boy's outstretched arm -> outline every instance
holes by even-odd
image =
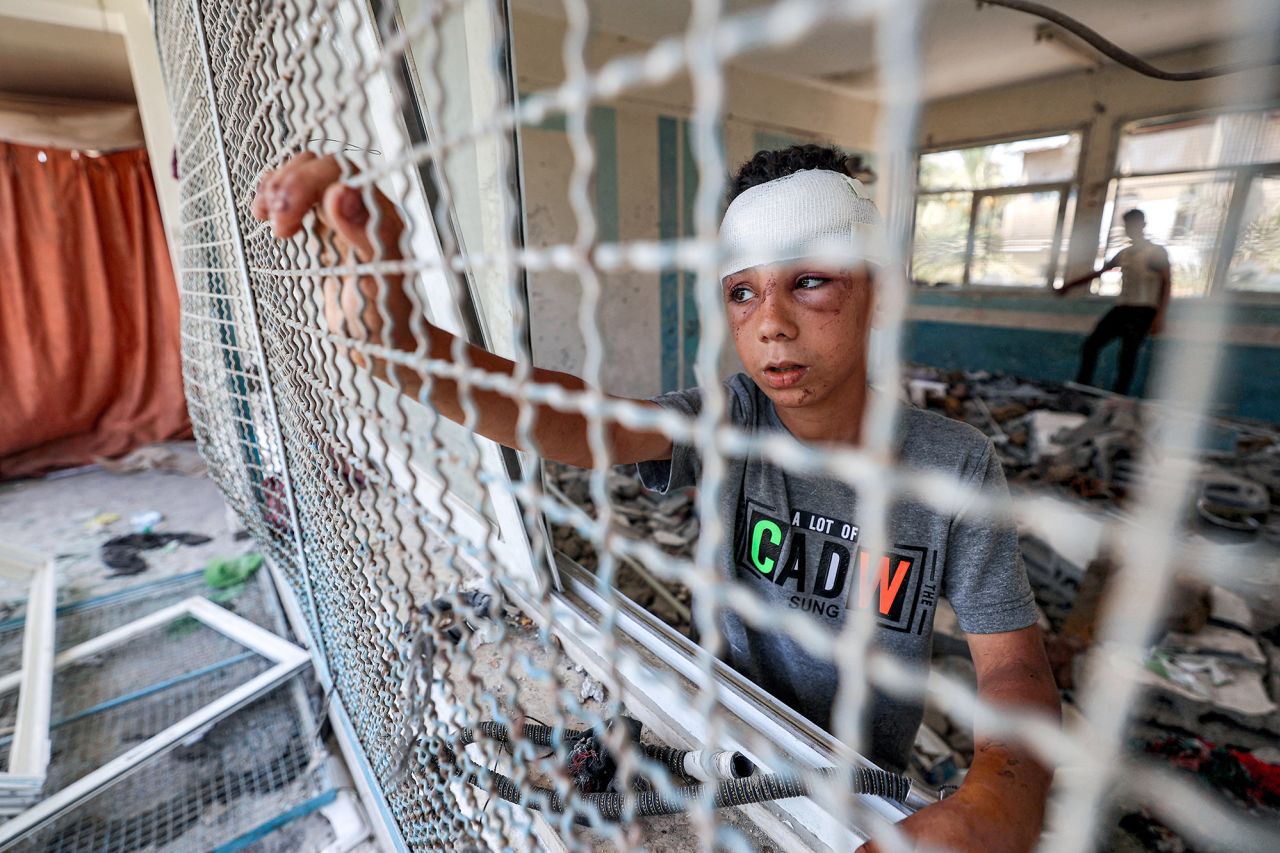
[[[371,215],[362,193],[341,183],[343,169],[336,159],[304,152],[261,179],[252,207],[254,217],[270,223],[274,237],[285,238],[295,235],[314,209],[344,263],[399,260],[403,222],[394,204],[377,190],[372,193],[378,216]],[[414,328],[421,329],[426,342],[420,353],[433,360],[453,361],[455,335],[413,315],[417,310],[406,292],[402,274],[334,278],[325,283],[324,306],[326,322],[333,334],[409,352],[420,352]],[[587,420],[582,414],[561,412],[543,404],[536,404],[532,435],[539,451],[548,459],[584,467],[592,466]],[[422,398],[446,418],[461,423],[465,417],[458,382],[436,376],[424,396],[422,379],[416,371],[375,358],[371,365],[362,352],[350,352],[352,360],[383,378],[394,377],[403,393]],[[504,446],[519,447],[517,432],[518,402],[499,391],[471,388],[470,395],[478,415],[475,431]],[[612,465],[670,458],[672,444],[663,433],[634,430],[612,422],[606,425]],[[470,365],[489,372],[510,375],[516,370],[514,362],[469,344],[467,348]],[[558,385],[574,392],[586,388],[582,380],[570,374],[535,368],[530,373],[533,382]]]

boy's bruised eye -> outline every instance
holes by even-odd
[[[796,281],[796,288],[802,290],[810,290],[815,289],[831,281],[831,279],[815,275],[802,275]]]
[[[738,284],[730,287],[728,293],[728,299],[730,303],[739,304],[744,303],[754,296],[754,292],[747,285]]]

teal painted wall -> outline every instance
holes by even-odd
[[[951,369],[998,371],[1035,379],[1061,382],[1074,379],[1079,362],[1080,348],[1094,320],[1111,307],[1109,302],[1098,300],[1014,297],[997,294],[967,294],[918,291],[913,304],[930,308],[951,308],[987,312],[987,316],[1008,311],[1045,313],[1062,317],[1067,331],[1040,327],[1012,327],[976,322],[955,322],[926,319],[908,320],[902,352],[904,360]],[[1228,343],[1215,402],[1219,413],[1280,423],[1280,348],[1242,343]],[[1165,347],[1203,346],[1182,340],[1155,337],[1144,344],[1132,390],[1143,395],[1148,389],[1152,365],[1161,361]],[[1234,306],[1231,327],[1280,326],[1280,306],[1251,304]],[[1115,375],[1119,345],[1116,341],[1101,355],[1094,382],[1101,387],[1110,387]],[[1174,304],[1173,314],[1186,316],[1194,311],[1194,303]]]
[[[658,118],[659,237],[665,242],[694,234],[694,207],[698,186],[698,168],[692,149],[691,127],[686,119],[661,114]],[[699,340],[699,325],[695,274],[689,270],[664,269],[660,278],[662,385],[664,392],[697,385],[694,373]]]
[[[905,360],[950,369],[985,370],[1008,373],[1034,379],[1062,382],[1074,379],[1079,365],[1079,353],[1086,334],[944,322],[915,321],[908,324],[903,356]],[[1101,387],[1109,387],[1115,376],[1118,345],[1105,350],[1099,360],[1095,381]],[[1134,387],[1135,392],[1146,387],[1154,342],[1148,341],[1141,352]]]
[[[658,117],[659,185],[659,236],[664,243],[680,237],[680,159],[682,148],[679,143],[682,120],[666,115]],[[680,325],[683,277],[680,271],[673,268],[664,268],[660,276],[660,315],[662,386],[664,393],[683,386],[683,374],[680,353],[681,330]]]

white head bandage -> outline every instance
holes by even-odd
[[[878,210],[868,197],[861,182],[844,174],[828,170],[804,170],[752,187],[735,198],[726,211],[719,232],[721,258],[719,268],[721,278],[755,266],[807,258],[821,258],[848,265],[859,262],[881,265],[884,260],[882,223]]]

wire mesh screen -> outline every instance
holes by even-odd
[[[1197,307],[1197,347],[1169,348],[1155,371],[1163,406],[1143,409],[1145,444],[1132,468],[1127,514],[1105,520],[1120,566],[1099,633],[1106,655],[1076,696],[1084,720],[1067,725],[927,668],[928,652],[896,654],[886,632],[927,638],[951,569],[942,546],[919,547],[899,536],[904,513],[997,532],[1015,524],[1095,535],[1077,504],[1046,491],[1009,498],[999,477],[900,463],[899,349],[909,293],[903,272],[912,217],[923,2],[789,0],[754,5],[695,0],[683,30],[644,48],[602,58],[588,50],[591,13],[585,0],[563,3],[562,84],[517,96],[505,5],[466,0],[400,2],[156,0],[155,24],[178,143],[184,367],[192,420],[210,471],[297,598],[322,677],[346,711],[396,839],[410,850],[503,847],[750,849],[771,843],[847,850],[873,834],[885,849],[907,849],[913,811],[937,809],[935,792],[869,760],[885,751],[863,721],[898,701],[909,724],[925,694],[960,719],[974,719],[984,742],[1056,768],[1042,845],[1051,851],[1090,849],[1118,791],[1192,839],[1243,849],[1276,849],[1275,828],[1125,749],[1126,727],[1141,690],[1138,674],[1182,565],[1211,580],[1231,571],[1266,573],[1265,552],[1249,567],[1183,530],[1218,369],[1225,305],[1210,298]],[[798,46],[823,29],[852,21],[874,26],[878,87],[876,144],[884,259],[875,276],[878,328],[865,408],[855,441],[826,445],[742,424],[740,396],[718,379],[738,329],[720,277],[726,75],[750,51]],[[685,227],[656,241],[621,240],[598,220],[595,107],[627,92],[687,84]],[[684,346],[702,394],[683,410],[609,394],[601,307],[616,275],[678,275],[691,286],[681,309],[698,331]],[[728,613],[742,636],[768,636],[796,659],[820,661],[838,677],[822,714],[807,714],[769,695],[733,658]],[[563,131],[570,155],[562,188],[571,220],[563,238],[533,249],[524,236],[536,223],[520,192],[543,177],[518,152],[526,129],[553,126]],[[553,321],[581,334],[581,379],[534,368],[529,324],[538,275],[567,276],[579,293],[577,313]],[[768,505],[731,507],[753,465],[841,488],[847,508],[776,518]],[[635,496],[635,481],[614,463],[673,458],[696,458],[696,489],[653,499],[644,525],[620,499]],[[780,605],[760,586],[806,570],[781,552],[783,530],[833,543],[810,569],[804,607]],[[1241,8],[1260,29],[1274,25],[1263,5]],[[586,470],[582,476],[544,469],[543,456]],[[894,589],[912,584],[912,607],[894,610]],[[799,367],[773,365],[783,388]],[[747,574],[725,572],[726,555],[736,555]]]

